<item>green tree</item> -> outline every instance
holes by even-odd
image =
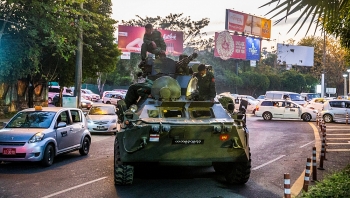
[[[294,70],[287,70],[289,71],[285,71],[282,75],[282,79],[281,81],[282,85],[282,89],[286,91],[290,91],[299,93],[302,92],[303,88],[304,87],[306,86],[306,82],[304,76],[298,72]]]
[[[250,71],[249,71],[241,74],[241,78],[243,82],[241,89],[243,89],[244,90],[246,94],[251,95],[256,95],[254,94],[258,91],[265,90],[269,87],[270,82],[267,76],[266,75]]]

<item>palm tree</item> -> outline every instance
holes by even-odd
[[[275,14],[270,18],[274,18],[284,13],[286,14],[279,19],[274,23],[276,24],[283,20],[287,20],[288,17],[298,11],[302,11],[298,18],[293,25],[289,30],[290,32],[300,21],[301,23],[296,33],[297,34],[301,28],[305,24],[308,19],[311,19],[306,35],[310,29],[311,25],[314,23],[316,24],[315,33],[318,28],[325,30],[328,34],[333,35],[339,38],[341,45],[350,50],[350,0],[283,0],[285,1],[277,0],[270,0],[269,2],[259,7],[264,7],[272,4],[277,3],[276,7],[272,9],[266,14]]]

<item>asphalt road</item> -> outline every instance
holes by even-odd
[[[223,176],[217,175],[212,167],[150,167],[136,171],[133,186],[114,186],[113,175],[113,145],[115,135],[93,135],[92,143],[89,155],[83,157],[76,152],[56,157],[52,167],[42,168],[38,163],[0,163],[0,198],[11,197],[117,197],[125,198],[136,197],[215,197],[219,198],[238,197],[283,197],[284,192],[283,183],[283,173],[291,173],[291,184],[295,183],[305,169],[306,158],[311,157],[312,147],[315,143],[314,131],[312,127],[315,123],[289,120],[279,120],[265,121],[260,118],[248,117],[248,128],[250,132],[250,144],[252,156],[252,170],[250,180],[244,185],[230,185],[226,184]]]

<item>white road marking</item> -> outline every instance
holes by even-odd
[[[252,169],[252,170],[256,170],[267,165],[280,159],[284,157],[285,156],[287,155],[282,155],[274,159],[263,164]]]
[[[328,149],[325,151],[330,152],[339,152],[346,151],[350,151],[350,149]]]
[[[43,197],[41,198],[47,198],[55,196],[66,192],[80,187],[96,182],[107,178],[108,177],[103,177],[101,178],[87,182],[73,187],[60,191],[57,192]]]
[[[327,143],[327,145],[350,145],[350,143]]]
[[[312,141],[299,147],[300,148],[302,148],[306,146],[315,142],[316,141]]]
[[[329,129],[327,126],[326,128],[326,132],[331,131],[349,131],[350,133],[350,129]]]
[[[328,133],[327,136],[339,136],[344,135],[345,136],[350,135],[350,134],[332,134]]]
[[[350,139],[350,138],[327,138],[327,140],[341,140]]]

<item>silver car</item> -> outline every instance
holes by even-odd
[[[81,155],[87,155],[90,149],[91,137],[90,133],[87,129],[87,124],[83,113],[79,108],[46,107],[36,106],[35,108],[26,109],[17,113],[0,131],[0,161],[41,161],[42,165],[47,166],[52,165],[55,156],[61,154],[78,150]]]
[[[91,132],[95,132],[102,133],[100,132],[107,133],[112,133],[116,134],[119,131],[120,125],[117,123],[118,117],[116,113],[116,108],[114,105],[108,104],[96,104],[91,107],[91,108],[86,116],[88,124],[88,130]]]
[[[346,122],[346,115],[350,116],[350,100],[346,99],[335,99],[337,100],[332,100],[326,101],[323,105],[322,111],[321,114],[323,118],[326,123],[335,122]]]

